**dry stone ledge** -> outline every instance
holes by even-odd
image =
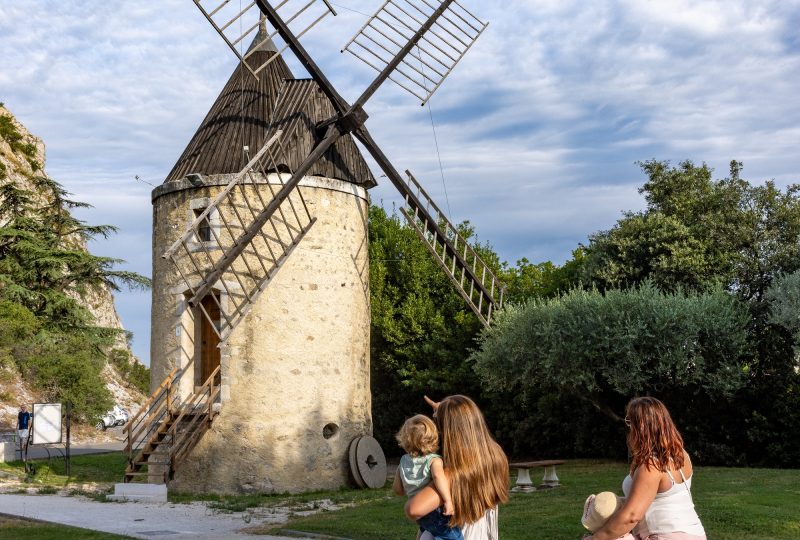
[[[167,503],[167,486],[163,484],[129,483],[116,483],[114,494],[107,497],[108,500],[119,501],[127,501],[150,502],[156,503],[160,502]]]
[[[16,447],[15,443],[11,442],[0,442],[0,463],[10,462],[16,460]]]

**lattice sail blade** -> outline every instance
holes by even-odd
[[[280,188],[293,174],[286,172],[286,150],[283,145],[283,131],[278,131],[270,138],[256,155],[225,187],[196,218],[164,254],[163,258],[170,260],[182,278],[191,296],[189,302],[198,308],[224,343],[242,319],[248,314],[268,283],[315,222],[299,189],[293,189],[285,196],[279,197]],[[278,204],[277,209],[261,227],[256,227],[255,222],[263,208],[272,203]],[[226,257],[232,259],[219,276],[212,276],[212,270]],[[243,242],[242,238],[251,231],[256,233],[249,241]],[[200,292],[206,290],[211,291],[193,302]],[[206,297],[211,297],[211,304],[202,302]]]
[[[428,19],[434,15],[438,9],[444,8],[413,49],[394,70],[389,78],[421,101],[423,105],[427,102],[482,33],[489,23],[484,23],[455,0],[387,0],[343,49],[380,73],[401,51]]]
[[[248,49],[248,38],[253,39],[258,33],[259,25],[267,25],[258,2],[254,0],[192,0],[242,63],[257,77],[278,55],[272,56],[262,62],[255,62],[251,54],[271,42],[274,42],[279,53],[283,53],[289,46],[282,41],[276,29],[269,29],[265,38]],[[281,0],[274,8],[296,37],[300,38],[330,14],[337,15],[328,0]]]
[[[404,195],[407,206],[400,209],[402,213],[451,280],[461,295],[485,326],[489,326],[494,312],[502,307],[505,288],[489,267],[463,237],[409,171],[405,171],[408,177],[407,185],[408,190]]]

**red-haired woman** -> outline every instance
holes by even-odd
[[[625,503],[606,523],[603,527],[588,538],[595,540],[615,540],[630,531],[639,540],[705,540],[705,532],[693,504],[691,493],[693,470],[691,461],[683,446],[683,439],[674,424],[668,411],[662,402],[653,397],[641,397],[632,399],[627,406],[625,421],[629,428],[627,443],[632,456],[630,473],[623,482],[623,491],[626,497]]]

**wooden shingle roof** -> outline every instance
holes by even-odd
[[[286,151],[286,164],[291,171],[296,169],[318,140],[314,125],[333,116],[334,109],[314,81],[309,79],[294,79],[283,58],[279,57],[268,65],[257,80],[244,65],[238,65],[202,123],[167,177],[165,182],[178,181],[193,173],[205,175],[238,173],[248,161],[242,147],[247,146],[252,157],[277,128],[284,130],[283,146]],[[346,135],[338,140],[306,174],[334,178],[370,188],[377,183],[350,135]],[[272,47],[257,51],[249,61],[260,66],[269,56],[279,54]],[[264,39],[260,34],[254,40],[255,44]]]

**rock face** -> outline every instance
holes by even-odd
[[[35,191],[30,181],[31,176],[42,173],[45,161],[45,146],[41,139],[29,133],[27,129],[20,123],[16,119],[4,105],[0,105],[0,116],[8,118],[22,136],[21,143],[32,145],[33,151],[31,155],[27,155],[22,151],[12,148],[11,144],[4,139],[0,137],[0,179],[5,175],[5,180],[0,180],[4,183],[13,182],[25,189]]]
[[[221,348],[221,393],[220,414],[184,462],[180,463],[169,488],[178,491],[214,493],[266,493],[334,489],[348,483],[348,446],[354,437],[372,434],[369,356],[370,319],[367,262],[367,192],[361,187],[331,178],[305,177],[299,187],[316,222],[269,282],[252,307]],[[193,201],[212,199],[231,179],[219,177],[208,178],[208,186],[172,181],[154,191],[153,276],[151,386],[157,385],[175,367],[184,371],[181,393],[188,395],[199,382],[203,355],[199,327],[204,316],[186,305],[186,287],[180,275],[194,275],[190,257],[183,258],[181,272],[159,256],[181,235],[192,216]],[[248,182],[244,189],[252,200],[258,200],[254,190],[271,193],[263,178],[257,177],[258,183]],[[258,268],[257,256],[258,249],[246,256],[252,268]],[[222,207],[219,211],[233,213],[232,208]],[[224,310],[227,302],[223,294],[221,301]]]
[[[0,182],[5,183],[12,182],[36,195],[36,190],[30,179],[36,175],[45,175],[45,146],[43,140],[31,134],[4,106],[0,105],[0,116],[9,118],[22,138],[19,142],[27,148],[21,150],[17,144],[15,148],[5,140],[0,139]],[[79,299],[94,317],[98,326],[125,330],[115,307],[113,294],[105,287],[90,292]],[[6,386],[10,391],[0,392],[0,426],[10,424],[16,421],[17,403],[4,403],[3,398],[10,395],[14,400],[23,399],[29,402],[35,399],[35,395],[25,386],[23,381],[0,378],[0,391]],[[143,396],[136,390],[127,387],[110,365],[103,373],[109,388],[121,404],[130,408],[143,401]],[[125,336],[121,333],[114,347],[126,350],[131,354],[132,361],[139,361],[133,357]],[[88,250],[82,239],[76,237],[72,240],[83,249]]]
[[[44,142],[38,137],[31,134],[4,106],[0,106],[0,116],[9,117],[24,141],[32,145],[36,149],[31,157],[18,150],[14,150],[9,143],[4,140],[0,139],[0,164],[5,167],[6,179],[2,182],[12,182],[27,190],[36,194],[36,190],[29,179],[36,174],[45,175],[45,162],[46,158]],[[115,308],[113,295],[106,287],[88,293],[80,299],[94,317],[98,326],[125,330]],[[119,336],[116,346],[130,351],[125,336]],[[88,250],[82,239],[77,237],[73,239],[83,250]]]

